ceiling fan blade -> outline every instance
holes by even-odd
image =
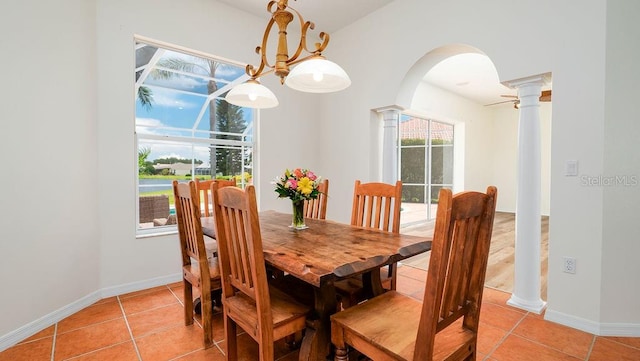
[[[500,95],[501,97],[514,98],[518,98],[518,96],[516,95]]]
[[[489,106],[501,104],[506,103],[511,103],[509,102],[513,103],[520,102],[516,99],[512,100],[507,100],[499,102],[483,105],[485,106]]]

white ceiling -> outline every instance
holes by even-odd
[[[486,55],[475,53],[466,53],[450,57],[437,64],[425,75],[424,80],[436,86],[471,100],[479,104],[484,105],[505,101],[507,106],[511,106],[508,102],[511,98],[502,97],[501,95],[517,95],[517,90],[508,88],[500,83],[497,72],[492,62]]]
[[[330,34],[382,7],[394,1],[392,0],[288,0],[289,7],[298,11],[303,17],[305,21],[310,21],[314,23],[316,31],[323,31]],[[218,1],[253,14],[265,18],[265,26],[271,15],[267,10],[268,0],[218,0]]]
[[[461,54],[447,59],[433,67],[425,77],[425,81],[451,92],[458,94],[479,104],[484,105],[505,101],[501,106],[512,106],[508,102],[509,98],[501,97],[501,95],[517,95],[516,90],[508,88],[500,83],[495,68],[489,58],[480,54]],[[316,31],[323,31],[330,34],[394,1],[395,0],[289,0],[288,5],[302,14],[305,20],[314,22]],[[271,15],[267,10],[268,0],[216,0],[265,19],[265,27]]]

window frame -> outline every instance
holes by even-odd
[[[199,122],[203,119],[207,109],[210,111],[210,103],[222,99],[224,95],[233,85],[245,81],[248,77],[244,72],[223,86],[223,92],[216,92],[206,96],[199,115],[195,120],[192,128],[182,128],[171,126],[159,126],[151,127],[138,124],[138,89],[141,85],[139,81],[134,81],[135,86],[136,108],[134,112],[134,155],[136,160],[134,185],[135,189],[135,230],[136,238],[143,238],[159,236],[177,233],[177,225],[143,227],[140,221],[140,169],[138,158],[141,143],[158,142],[155,144],[173,145],[187,148],[191,147],[190,156],[191,168],[189,172],[192,180],[199,176],[197,169],[195,150],[200,147],[208,147],[210,151],[217,148],[230,148],[239,150],[241,156],[239,184],[244,187],[246,181],[245,174],[250,174],[251,178],[256,177],[255,171],[258,159],[256,151],[259,115],[259,109],[241,108],[250,114],[242,118],[245,122],[245,127],[242,133],[233,133],[216,130],[206,130],[198,129]],[[140,36],[134,36],[134,54],[139,47],[138,44],[144,44],[161,49],[219,62],[228,66],[246,68],[244,64],[190,49]],[[238,139],[218,139],[219,136],[234,137]],[[149,129],[159,132],[157,134],[149,134]],[[139,131],[138,127],[142,127],[147,131]],[[134,72],[139,72],[140,68],[136,67]],[[185,92],[177,89],[172,90],[178,92]],[[175,135],[178,131],[181,135]],[[216,177],[213,173],[210,177]],[[207,137],[197,136],[199,134]]]
[[[430,117],[417,115],[403,112],[400,117],[397,142],[398,152],[398,171],[399,177],[403,182],[403,187],[423,187],[423,198],[425,200],[421,203],[426,205],[426,217],[423,221],[431,221],[435,219],[435,211],[432,210],[432,193],[434,188],[448,188],[453,189],[455,176],[454,157],[451,157],[451,171],[452,169],[451,183],[432,183],[433,161],[432,163],[433,148],[443,148],[450,147],[455,153],[455,125],[451,123],[434,119]],[[423,183],[407,182],[402,178],[402,153],[403,149],[411,149],[424,148],[424,156],[425,162],[424,166]],[[425,131],[426,135],[424,139],[425,144],[421,145],[417,144],[413,145],[402,145],[403,137],[401,125],[405,119],[419,119],[427,122],[427,126]],[[433,144],[433,123],[438,123],[451,127],[451,144]],[[410,139],[423,139],[421,138],[407,138]],[[414,203],[412,202],[403,201],[407,203]]]

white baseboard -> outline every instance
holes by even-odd
[[[2,351],[41,331],[67,317],[87,307],[101,299],[99,295],[101,291],[96,291],[65,306],[42,317],[0,337],[0,351]]]
[[[640,324],[616,323],[602,323],[600,336],[609,336],[632,337],[640,337]]]
[[[181,273],[177,273],[175,274],[154,278],[146,280],[134,282],[126,284],[109,287],[104,288],[100,290],[100,294],[101,298],[106,298],[146,289],[150,288],[164,285],[181,281],[182,277]]]
[[[554,322],[599,336],[609,336],[632,337],[640,337],[640,324],[620,323],[599,323],[571,315],[547,309],[544,316],[545,320]]]
[[[93,292],[63,307],[0,337],[0,352],[45,329],[51,326],[65,318],[83,309],[104,298],[115,296],[176,282],[182,281],[182,276],[179,272],[175,274],[127,284],[104,288]]]
[[[592,334],[599,335],[600,325],[597,323],[590,320],[585,319],[559,312],[548,309],[545,312],[544,319],[550,321],[567,326],[573,328],[587,332]]]

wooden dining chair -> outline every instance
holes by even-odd
[[[468,361],[476,359],[476,348],[480,313],[497,196],[496,187],[489,186],[486,193],[476,192],[463,192],[453,196],[449,189],[440,189],[438,207],[423,302],[417,300],[394,291],[390,291],[372,299],[331,316],[331,339],[336,348],[335,361],[348,361],[347,344],[373,360],[463,360]]]
[[[216,181],[221,187],[228,186],[236,186],[236,182],[234,179],[228,180],[219,179],[201,180],[195,177],[196,186],[198,193],[199,201],[202,206],[203,210],[203,215],[206,217],[212,216],[212,212],[211,193],[211,185]]]
[[[195,288],[200,294],[200,299],[205,349],[213,345],[212,314],[213,307],[212,296],[213,290],[221,290],[221,282],[217,257],[212,257],[208,259],[201,224],[200,204],[195,182],[180,183],[174,179],[173,186],[178,230],[181,248],[184,297],[184,311],[185,325],[193,325],[194,315],[194,305],[193,292]]]
[[[356,180],[354,189],[351,219],[351,224],[357,226],[376,229],[389,232],[399,233],[400,227],[400,217],[402,193],[402,181],[398,180],[395,184],[380,183],[376,182],[366,183]]]
[[[311,309],[297,302],[290,296],[268,284],[254,187],[250,185],[244,190],[234,187],[219,188],[214,184],[212,188],[215,221],[223,288],[222,296],[227,360],[237,360],[237,326],[239,326],[259,344],[259,360],[274,360],[274,341],[299,333],[306,329],[306,318]]]
[[[318,186],[318,190],[319,194],[317,198],[309,200],[305,200],[304,205],[304,218],[322,219],[326,219],[327,206],[329,185],[329,179],[324,179]]]
[[[219,179],[201,180],[195,177],[195,181],[198,198],[198,204],[201,208],[202,212],[202,216],[208,217],[213,216],[212,200],[211,195],[211,188],[212,184],[217,183],[219,187],[236,186],[236,183],[234,179],[228,180]],[[217,243],[215,239],[206,236],[204,237],[205,243],[205,247],[207,252],[208,258],[216,257],[217,253]],[[195,307],[198,314],[201,312],[201,305],[200,300],[196,300]]]
[[[366,183],[356,180],[354,189],[351,221],[351,225],[399,234],[400,228],[400,221],[402,190],[402,182],[398,181],[394,184],[381,183],[377,182]],[[367,299],[362,280],[362,276],[358,276],[336,282],[336,288],[339,298],[340,308],[347,308]],[[397,266],[395,263],[380,269],[380,277],[384,290],[396,290]]]

